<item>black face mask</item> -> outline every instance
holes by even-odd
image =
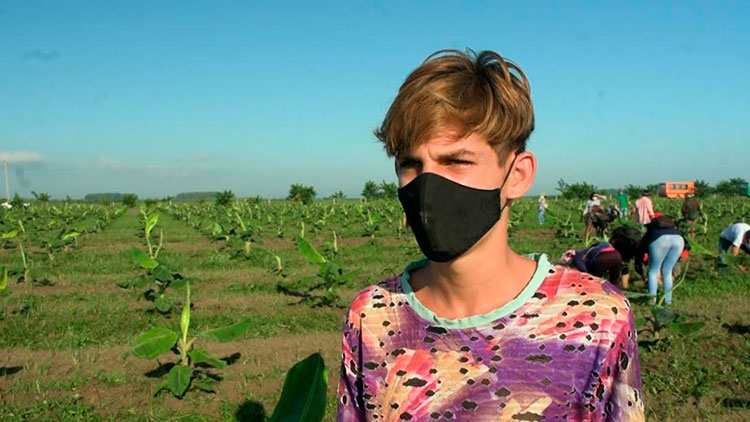
[[[433,173],[423,173],[398,190],[399,199],[406,214],[408,224],[411,228],[422,251],[429,260],[437,262],[445,262],[460,256],[480,240],[499,220],[504,208],[501,204],[500,188],[489,190],[479,189],[465,186]]]

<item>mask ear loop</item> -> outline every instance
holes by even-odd
[[[516,160],[518,156],[518,153],[516,153],[509,167],[508,171],[507,171],[502,184],[500,188],[501,192],[504,187],[511,172],[514,166]],[[500,214],[502,217],[502,214],[507,205],[512,201],[510,200],[506,200],[505,204],[501,206]]]

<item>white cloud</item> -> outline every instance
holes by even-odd
[[[39,162],[44,161],[42,157],[39,153],[30,151],[0,151],[0,161],[6,161],[10,163],[24,163]]]
[[[199,153],[194,155],[187,158],[187,161],[193,163],[203,162],[210,161],[212,158],[210,154],[206,153]]]
[[[112,169],[121,169],[125,166],[119,161],[115,159],[108,157],[100,157],[98,161],[98,165],[105,168]]]

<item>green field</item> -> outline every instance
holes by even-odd
[[[335,420],[335,392],[340,362],[340,332],[346,306],[360,288],[399,273],[407,263],[421,256],[409,229],[402,225],[400,204],[396,201],[295,203],[242,200],[220,208],[211,203],[159,203],[152,210],[160,215],[152,234],[154,245],[163,231],[159,262],[193,281],[190,331],[197,332],[249,319],[250,327],[232,342],[202,341],[201,346],[230,365],[214,372],[222,377],[213,394],[190,389],[181,400],[166,391],[153,395],[160,376],[176,361],[171,353],[149,361],[126,355],[138,335],[158,325],[179,331],[183,289],[167,288],[165,299],[174,305],[174,311],[159,313],[138,287],[120,288],[145,273],[129,256],[132,247],[147,251],[140,210],[80,204],[34,204],[30,210],[0,211],[0,234],[16,230],[16,235],[0,241],[0,265],[12,270],[7,289],[0,294],[0,420],[5,421],[205,421],[261,421],[270,416],[279,398],[287,369],[313,352],[321,352],[329,371],[326,421]],[[685,282],[675,290],[672,309],[687,321],[705,323],[699,331],[685,335],[666,329],[655,336],[642,334],[641,361],[648,420],[669,421],[750,421],[750,275],[733,267],[719,276],[709,255],[691,254]],[[551,199],[546,225],[537,224],[534,198],[515,202],[511,213],[511,245],[520,253],[545,252],[557,263],[563,250],[586,245],[579,215],[584,201]],[[294,282],[316,274],[318,267],[305,261],[294,239],[302,235],[329,260],[358,275],[328,295],[315,290],[303,297],[279,292],[278,284],[299,290]],[[739,220],[750,221],[750,199],[717,197],[705,200],[706,222],[696,227],[696,242],[716,254],[718,234],[725,225]],[[676,215],[681,201],[658,199],[654,208]],[[643,280],[633,275],[630,290],[635,293],[646,291]],[[23,283],[16,282],[25,273],[20,247],[30,259],[28,277]],[[637,318],[650,316],[650,306],[635,304]],[[73,231],[79,236],[62,238]]]

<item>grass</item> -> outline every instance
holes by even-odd
[[[137,278],[139,271],[128,259],[125,251],[134,246],[144,248],[136,210],[130,210],[99,232],[80,237],[80,248],[57,254],[54,264],[35,256],[33,270],[37,278],[49,278],[56,284],[48,288],[12,283],[0,299],[0,421],[210,421],[266,421],[276,404],[287,368],[310,353],[321,351],[330,370],[326,421],[334,421],[340,349],[340,331],[345,309],[314,308],[295,304],[297,299],[276,292],[278,277],[271,264],[232,257],[231,253],[187,224],[163,212],[156,230],[163,229],[165,244],[159,260],[196,281],[193,290],[194,309],[191,330],[222,326],[249,316],[253,325],[237,342],[207,345],[220,356],[235,359],[225,371],[217,394],[188,394],[182,402],[166,394],[151,396],[155,380],[146,375],[160,368],[158,363],[123,356],[134,337],[155,324],[177,329],[177,318],[146,311],[148,304],[137,291],[119,289],[115,283]],[[649,419],[662,421],[703,420],[750,420],[750,319],[746,311],[750,305],[750,275],[733,271],[721,278],[711,269],[712,262],[694,258],[686,282],[674,295],[674,310],[707,323],[703,329],[692,336],[671,336],[654,347],[640,349],[645,402]],[[362,274],[339,293],[347,304],[361,287],[399,273],[407,263],[421,256],[408,230],[399,237],[395,223],[382,223],[374,239],[364,237],[361,219],[352,215],[342,223],[330,223],[317,231],[313,224],[306,225],[308,240],[329,257],[333,254],[332,230],[340,236],[336,262],[350,270],[360,270]],[[555,222],[549,216],[547,225],[538,226],[534,201],[514,203],[519,219],[513,229],[511,244],[519,253],[546,252],[554,262],[570,247],[581,247],[582,226],[574,203],[549,200],[551,210],[565,216],[571,211],[576,237],[557,237]],[[264,248],[281,257],[286,278],[299,278],[316,273],[317,268],[303,261],[292,239],[299,233],[299,220],[284,219],[284,238],[275,237],[278,221],[260,223]],[[708,234],[698,234],[699,243],[714,247],[717,230],[737,217],[720,208]],[[17,252],[12,245],[0,250],[0,265],[19,267]],[[633,276],[632,291],[646,291],[644,282]],[[649,311],[646,307],[635,306],[637,317]],[[657,203],[657,208],[675,208],[674,203]],[[746,212],[746,208],[736,207],[736,213]]]

